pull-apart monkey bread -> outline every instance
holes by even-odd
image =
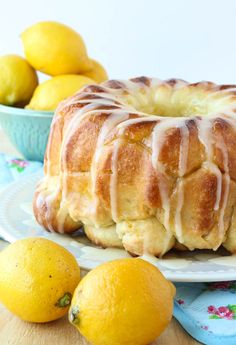
[[[208,82],[190,84],[182,80],[173,79],[165,81],[143,77],[125,81],[111,80],[100,85],[91,85],[84,88],[77,94],[60,104],[53,119],[45,159],[45,177],[39,184],[35,193],[34,204],[34,211],[37,221],[48,230],[63,233],[72,233],[83,224],[86,235],[93,242],[104,247],[123,247],[131,253],[139,255],[147,253],[157,256],[161,256],[173,247],[190,249],[217,249],[221,244],[231,252],[236,252],[236,85],[218,85]]]

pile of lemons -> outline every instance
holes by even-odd
[[[88,57],[85,44],[80,34],[67,26],[57,22],[39,22],[26,29],[21,36],[26,59],[16,55],[8,55],[0,57],[0,104],[22,107],[35,110],[55,110],[59,102],[75,93],[82,87],[87,84],[99,83],[105,81],[108,77],[106,72],[102,65],[96,61]],[[37,70],[52,77],[39,85]]]
[[[94,345],[146,345],[151,343],[160,335],[170,322],[172,315],[175,288],[154,265],[139,258],[128,258],[115,260],[101,265],[91,271],[80,281],[80,269],[75,258],[63,247],[51,241],[41,238],[28,238],[16,242],[10,245],[0,253],[0,301],[12,312],[25,321],[41,323],[55,320],[69,313],[69,321]]]

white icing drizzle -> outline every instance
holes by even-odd
[[[164,246],[164,250],[166,250],[168,243],[170,239],[173,235],[169,228],[170,203],[168,189],[166,182],[165,170],[162,164],[159,159],[160,152],[165,141],[166,132],[168,129],[178,127],[180,131],[181,138],[180,142],[179,157],[179,175],[181,178],[185,174],[187,166],[188,151],[189,139],[189,132],[188,128],[185,123],[187,119],[179,118],[175,119],[171,118],[165,118],[162,122],[157,124],[153,130],[152,149],[152,164],[157,174],[158,178],[158,186],[162,202],[162,206],[164,210],[164,225],[166,229],[169,234],[167,237],[166,242]],[[184,200],[183,187],[183,183],[178,183],[179,187],[178,192],[178,198],[176,210],[175,219],[176,234],[179,241],[183,241],[182,236],[181,213],[182,208]]]
[[[229,165],[228,158],[228,151],[222,135],[220,135],[220,141],[217,141],[216,145],[221,150],[223,158],[224,176],[225,187],[224,190],[222,206],[220,210],[219,219],[219,235],[221,242],[220,240],[221,243],[224,237],[224,217],[225,211],[227,204],[229,195],[230,185]]]
[[[197,122],[198,132],[198,137],[202,144],[204,145],[207,158],[207,159],[204,165],[207,168],[216,176],[217,180],[217,184],[216,199],[214,207],[214,209],[216,212],[219,208],[221,198],[222,190],[222,175],[220,170],[217,165],[214,164],[213,159],[213,148],[212,127],[212,120],[204,117],[199,120],[195,121]]]
[[[160,193],[161,200],[164,211],[164,225],[167,230],[169,230],[169,216],[170,208],[168,190],[167,184],[165,180],[166,179],[165,170],[162,164],[159,159],[159,155],[161,150],[164,143],[166,132],[171,127],[173,123],[170,119],[166,119],[162,121],[164,122],[159,123],[154,127],[152,135],[152,154],[151,158],[153,167],[156,172],[158,180],[158,186]]]
[[[226,256],[222,256],[214,258],[209,259],[208,261],[218,265],[229,266],[236,267],[236,255],[234,254],[235,255]]]
[[[64,228],[66,219],[68,215],[68,209],[65,204],[64,206],[63,204],[63,200],[60,204],[60,207],[57,214],[57,226],[58,224],[57,228],[58,232],[62,234],[64,233]]]
[[[144,260],[156,266],[158,264],[159,260],[159,259],[154,256],[147,253],[146,253],[141,256],[139,256],[139,258]]]
[[[118,131],[119,129],[119,134],[121,134],[122,135],[126,129],[128,127],[135,124],[147,122],[155,122],[157,121],[157,117],[155,116],[147,116],[144,118],[136,118],[130,119],[121,123],[117,126]]]
[[[166,231],[166,236],[163,247],[162,256],[166,252],[169,245],[171,239],[173,235],[169,228],[169,215],[170,209],[168,191],[167,185],[165,180],[164,171],[161,163],[158,158],[162,143],[160,146],[156,144],[160,142],[160,138],[158,138],[158,134],[162,135],[165,130],[170,128],[170,122],[167,126],[158,122],[153,131],[152,150],[153,154],[152,155],[152,163],[155,170],[158,176],[158,185],[161,197],[161,199],[164,211],[164,224]],[[138,123],[149,122],[157,122],[158,120],[157,116],[151,116],[143,118],[137,118],[128,120],[118,125],[119,133],[123,134],[125,130],[128,126],[133,125]],[[149,241],[145,236],[143,245],[144,247],[144,252],[146,252],[149,247],[150,238]],[[171,122],[171,119],[168,120]]]
[[[188,151],[189,147],[189,131],[187,126],[185,122],[179,127],[180,131],[181,137],[179,152],[179,175],[180,177],[177,182],[178,188],[177,204],[175,216],[175,225],[176,235],[179,242],[182,243],[184,242],[182,230],[182,223],[181,212],[183,207],[184,201],[184,184],[182,178],[185,174],[187,169]]]
[[[67,190],[67,186],[68,170],[66,166],[63,161],[64,153],[67,149],[67,145],[71,138],[75,133],[79,127],[79,124],[87,117],[92,115],[96,116],[100,116],[101,110],[96,109],[100,105],[114,105],[114,100],[112,103],[110,100],[98,99],[90,99],[86,101],[82,99],[76,100],[75,101],[73,97],[66,105],[71,105],[79,103],[79,104],[88,103],[84,106],[76,111],[73,117],[64,132],[63,139],[61,146],[60,156],[60,160],[63,164],[62,185],[63,185],[62,192],[62,202],[66,202]],[[121,112],[119,108],[117,109],[106,109],[102,110],[102,114],[107,114],[111,116],[111,114],[118,111]],[[90,207],[94,214],[95,210],[94,207]]]
[[[202,144],[204,145],[208,161],[211,161],[212,157],[212,124],[211,119],[209,119],[204,117],[204,118],[197,119],[196,121],[198,129],[198,137]]]
[[[219,168],[213,163],[209,161],[207,161],[203,163],[203,167],[204,167],[210,171],[216,176],[217,180],[216,198],[216,200],[214,206],[214,211],[215,211],[219,210],[222,193],[222,174]]]
[[[64,132],[61,151],[61,156],[60,160],[62,160],[62,157],[68,143],[68,142],[71,138],[78,128],[79,125],[82,121],[84,119],[90,115],[92,115],[99,116],[100,114],[99,110],[97,108],[97,104],[95,103],[91,103],[87,105],[86,105],[82,108],[77,110]],[[103,110],[103,114],[104,113],[110,114],[112,110]],[[79,100],[78,103],[80,103]]]
[[[122,111],[118,108],[119,109],[106,110],[102,110],[103,114],[108,114],[109,116],[101,128],[97,143],[97,145],[91,168],[91,175],[92,187],[94,198],[94,205],[91,205],[90,211],[95,216],[98,203],[98,200],[95,192],[96,176],[96,167],[100,154],[100,150],[107,135],[112,128],[118,123],[125,120],[129,117],[129,112]],[[66,150],[66,146],[71,137],[78,127],[80,122],[88,116],[91,115],[99,116],[101,112],[96,109],[98,104],[96,103],[92,103],[78,110],[79,114],[74,116],[65,132],[62,144],[61,155],[61,162],[64,154],[64,150]],[[67,177],[68,172],[66,166],[64,166],[64,172],[62,176],[62,181],[63,186],[62,193],[62,202],[66,201],[67,191]]]
[[[223,139],[222,135],[220,135],[220,141],[215,142],[216,147],[217,147],[221,150],[223,158],[223,164],[225,173],[222,177],[222,173],[216,164],[213,163],[213,151],[212,128],[212,119],[205,119],[201,120],[198,127],[199,131],[199,137],[200,141],[204,144],[206,151],[207,157],[207,161],[204,166],[208,168],[212,172],[214,173],[217,178],[217,184],[216,199],[214,207],[215,211],[219,210],[219,240],[217,244],[214,249],[217,249],[222,242],[224,237],[224,215],[228,200],[230,184],[230,179],[228,161],[228,153],[227,148]],[[223,179],[224,177],[225,187],[221,209],[220,208],[220,204],[222,197],[222,189]]]
[[[45,218],[47,225],[48,229],[52,232],[55,232],[51,224],[51,205],[53,202],[57,197],[58,193],[58,189],[56,189],[55,192],[54,192],[50,194],[45,197],[44,196],[44,201],[46,205],[46,208],[47,210],[45,214]],[[60,227],[60,233],[64,233],[64,227],[62,224]]]
[[[60,159],[64,169],[60,177],[62,188],[62,196],[61,207],[66,201],[68,172],[63,161],[67,146],[71,139],[78,129],[81,121],[88,116],[100,116],[100,114],[108,114],[108,118],[103,124],[99,134],[91,169],[92,188],[96,207],[92,208],[95,213],[99,202],[96,192],[96,177],[97,166],[100,159],[105,139],[113,128],[118,128],[119,134],[123,134],[126,128],[134,124],[157,121],[151,135],[151,145],[152,153],[150,158],[158,179],[158,186],[164,214],[163,224],[167,232],[165,244],[163,246],[163,254],[168,248],[169,243],[173,235],[169,225],[170,211],[170,201],[166,171],[159,158],[166,136],[167,129],[179,128],[181,137],[179,153],[178,175],[176,191],[177,195],[177,204],[174,217],[176,237],[181,244],[183,241],[181,213],[184,202],[184,191],[183,178],[187,170],[189,143],[189,131],[184,117],[164,117],[146,114],[135,109],[135,105],[141,105],[145,107],[151,101],[158,101],[159,94],[153,88],[157,89],[163,85],[168,87],[172,93],[176,90],[192,85],[182,80],[172,80],[168,82],[157,79],[150,79],[150,87],[145,84],[145,79],[134,81],[119,81],[122,88],[109,87],[107,83],[100,86],[104,91],[100,92],[85,91],[81,90],[78,98],[74,97],[60,106],[59,111],[65,106],[80,104],[84,106],[76,110],[64,131],[62,145],[60,149],[61,154]],[[222,240],[224,236],[224,216],[229,196],[230,184],[229,165],[227,147],[223,140],[217,143],[213,142],[212,128],[213,122],[219,115],[236,128],[235,113],[227,103],[235,93],[236,87],[232,86],[228,89],[223,89],[213,84],[207,82],[200,83],[196,86],[210,91],[205,98],[210,102],[221,105],[225,103],[225,107],[222,107],[224,114],[218,114],[211,112],[211,108],[206,104],[206,114],[201,118],[192,117],[198,128],[198,138],[205,147],[206,159],[202,166],[209,170],[217,177],[217,186],[214,210],[219,212],[219,233]],[[116,139],[113,144],[113,149],[111,161],[110,192],[111,216],[116,223],[119,217],[118,210],[117,190],[118,178],[118,157],[121,139]],[[59,189],[45,197],[41,191],[36,201],[36,205],[39,209],[43,202],[47,204],[47,211],[44,218],[47,222],[47,227],[52,231],[50,208],[52,202],[58,197]],[[213,143],[222,151],[224,170],[224,176],[213,160]],[[62,234],[64,230],[64,222],[68,214],[65,210],[68,207],[64,204],[64,208],[58,216],[59,230]],[[50,178],[50,157],[48,157],[46,173]],[[101,109],[101,106],[115,106],[115,109]],[[222,188],[223,178],[225,186],[222,201]],[[129,119],[131,111],[137,118]],[[128,95],[130,104],[124,100]],[[52,123],[58,120],[55,116]],[[86,96],[92,97],[86,100]]]
[[[43,192],[39,192],[35,201],[36,205],[36,208],[39,210],[41,210],[44,202],[44,197],[42,193]],[[37,215],[38,221],[41,225],[43,223],[42,218],[40,213],[39,211]]]
[[[82,253],[79,259],[99,261],[97,260],[104,262],[117,259],[126,258],[130,258],[131,256],[125,251],[121,249],[113,248],[105,248],[107,249],[96,248],[89,246],[84,246],[81,250]]]
[[[161,266],[171,269],[183,269],[191,265],[192,263],[193,262],[189,259],[186,259],[182,258],[172,257],[168,258],[168,253],[164,259],[160,259],[159,262]]]
[[[117,199],[117,195],[118,173],[118,156],[120,144],[120,140],[118,139],[114,141],[113,147],[113,151],[111,161],[111,172],[112,172],[110,176],[110,197],[111,215],[113,220],[117,223],[118,219]]]
[[[177,192],[178,190],[177,198],[177,202],[175,216],[175,228],[176,236],[178,240],[178,242],[182,243],[184,242],[182,230],[182,224],[181,213],[184,202],[184,196],[183,181],[180,177],[177,182]]]
[[[97,143],[95,151],[94,159],[95,165],[98,161],[100,156],[100,151],[99,151],[103,145],[105,140],[107,136],[116,125],[117,127],[121,124],[128,122],[129,121],[124,121],[128,119],[129,119],[129,114],[128,112],[116,111],[117,112],[112,112],[110,116],[105,120],[100,130],[99,137],[98,135]]]
[[[121,112],[113,112],[104,122],[100,130],[99,136],[98,137],[94,156],[91,168],[91,175],[92,187],[94,198],[94,212],[96,213],[97,208],[99,200],[96,193],[96,188],[97,164],[98,164],[104,142],[107,136],[115,126],[116,126],[123,121],[127,120],[129,117],[129,113],[127,112],[123,112],[119,111]],[[113,198],[117,198],[116,190],[116,186],[113,186],[111,182],[111,185],[110,190],[115,187],[115,191],[111,191]],[[112,168],[115,169],[117,165],[117,161],[112,163]],[[117,177],[117,171],[116,171],[112,173],[116,175]],[[113,206],[114,204],[114,199],[113,201]],[[115,157],[111,159],[115,159]]]
[[[44,216],[44,220],[46,221],[47,230],[48,228],[51,232],[55,232],[51,224],[51,205],[53,202],[57,197],[60,190],[60,186],[59,186],[54,190],[47,191],[43,188],[46,182],[47,176],[46,176],[41,180],[41,184],[37,186],[36,190],[38,193],[36,200],[35,199],[36,204],[36,208],[41,211],[43,207],[44,203],[46,206],[46,211]],[[38,220],[40,224],[43,224],[43,220],[39,211],[37,215]]]
[[[185,122],[183,123],[182,123],[180,127],[179,126],[181,137],[180,146],[179,151],[180,149],[179,156],[179,176],[182,177],[185,175],[187,168],[188,153],[189,145],[189,131],[187,126]]]
[[[182,269],[187,267],[191,265],[193,263],[192,262],[191,258],[175,257],[175,256],[167,254],[164,258],[160,259],[148,254],[145,254],[139,257],[139,258],[144,260],[156,266],[162,265],[160,266],[171,269]]]
[[[109,93],[103,93],[102,97],[100,93],[98,98],[95,93],[89,93],[95,95],[94,99],[77,99],[77,100],[72,97],[65,105],[68,106],[74,105],[78,103],[81,104],[87,104],[76,111],[66,129],[64,132],[62,144],[60,154],[60,161],[63,161],[64,153],[66,149],[67,145],[71,138],[78,128],[80,122],[88,116],[91,115],[99,116],[101,111],[97,109],[100,105],[112,106],[114,105],[118,108],[114,109],[106,109],[102,110],[103,114],[108,114],[109,118],[104,126],[101,130],[100,135],[98,139],[98,145],[94,159],[95,165],[98,159],[99,155],[99,150],[102,144],[110,130],[119,122],[128,118],[129,114],[127,111],[121,111],[121,105],[115,104],[117,100],[115,96],[115,92],[111,92],[111,89]],[[67,168],[64,163],[64,170],[61,177],[63,186],[62,191],[62,195],[61,206],[66,203],[67,189],[67,183],[68,173]],[[57,219],[58,221],[58,231],[63,234],[64,231],[64,223],[68,214],[63,208],[60,208]],[[50,204],[58,196],[53,193],[48,197],[44,198],[45,204],[46,202],[49,211],[50,208]],[[46,213],[45,218],[47,222],[47,226],[50,231],[54,231],[49,221],[50,215]],[[95,190],[95,167],[92,170],[92,181],[94,192]],[[95,208],[91,207],[95,214],[97,202],[96,196],[94,193],[95,197]],[[126,106],[126,109],[129,110],[129,106]],[[112,194],[114,198],[115,191]],[[116,119],[114,122],[114,117]]]
[[[74,103],[71,104],[75,104],[78,103],[83,104],[87,104],[89,102],[91,104],[95,104],[96,106],[96,107],[100,105],[112,105],[113,107],[114,103],[114,99],[110,98],[112,99],[106,98],[107,99],[103,98],[96,98],[92,99],[88,99],[90,100],[82,99]],[[117,106],[119,106],[118,103]]]

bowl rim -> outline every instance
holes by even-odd
[[[36,110],[29,109],[23,108],[19,108],[11,106],[0,104],[0,112],[2,112],[13,115],[13,114],[15,115],[34,116],[53,117],[54,113],[54,111]]]

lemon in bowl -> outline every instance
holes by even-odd
[[[57,105],[62,101],[68,97],[71,96],[81,89],[84,86],[90,84],[95,84],[94,80],[93,80],[88,77],[81,75],[59,75],[47,80],[42,83],[36,88],[34,93],[30,102],[26,107],[27,109],[52,111],[56,109]]]
[[[92,79],[98,83],[104,82],[104,81],[108,80],[108,75],[105,69],[101,63],[93,59],[91,59],[92,65],[92,69],[88,71],[83,73],[83,75],[88,77]]]
[[[20,108],[3,105],[0,105],[0,124],[13,144],[26,159],[31,160],[43,161],[47,143],[50,127],[54,112],[60,102],[77,92],[84,86],[90,84],[94,84],[93,80],[85,76],[79,75],[61,75],[49,79],[37,86],[29,103],[25,108]]]
[[[63,24],[52,21],[44,21],[35,24],[26,29],[21,36],[26,58],[35,69],[49,75],[53,76],[65,74],[73,74],[82,73],[91,69],[93,65],[87,55],[86,47],[80,34],[75,31],[71,28]]]
[[[29,103],[38,84],[38,79],[36,71],[33,68],[25,59],[17,55],[6,55],[0,57],[0,124],[13,144],[24,157],[30,160],[34,160],[43,161],[48,136],[51,122],[54,112],[32,111],[22,108]]]
[[[23,58],[17,55],[6,55],[0,57],[0,104],[8,105],[13,106],[23,106],[27,104],[30,100],[32,96],[34,91],[38,84],[38,78],[36,72],[27,61]]]

